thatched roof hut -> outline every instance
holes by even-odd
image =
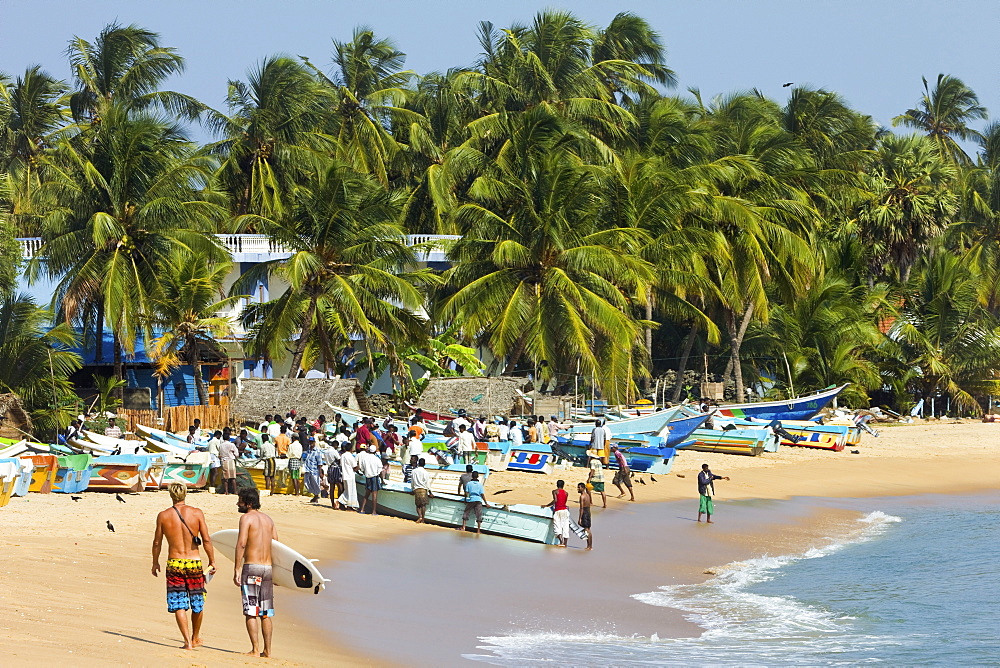
[[[283,379],[240,379],[239,384],[240,391],[230,404],[230,411],[234,418],[259,420],[266,414],[278,413],[282,415],[294,408],[298,414],[314,419],[322,413],[330,417],[341,407],[368,412],[370,408],[365,393],[356,379]]]
[[[529,410],[524,404],[521,393],[531,385],[531,381],[524,378],[501,376],[499,377],[445,377],[429,379],[427,386],[416,405],[422,409],[434,412],[451,412],[464,408],[471,415],[521,415]]]
[[[24,409],[19,398],[16,394],[0,394],[0,437],[20,440],[24,438],[27,433],[31,433],[32,427],[30,416]]]

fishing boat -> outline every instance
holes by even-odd
[[[206,452],[191,452],[185,459],[175,458],[168,461],[165,467],[161,483],[161,488],[167,488],[171,483],[178,482],[183,484],[190,489],[199,489],[207,487],[210,470],[210,455]]]
[[[31,483],[29,487],[29,492],[44,493],[51,493],[58,467],[58,461],[56,456],[51,454],[31,454],[22,456],[22,459],[29,459],[34,464]]]
[[[810,421],[775,420],[765,425],[758,421],[748,420],[733,420],[732,424],[738,427],[764,427],[774,426],[779,437],[781,445],[842,451],[847,443],[849,433],[853,427],[846,425],[828,425]]]
[[[523,443],[520,445],[511,447],[510,453],[507,465],[508,470],[515,470],[549,474],[553,474],[556,455],[550,445],[539,443]]]
[[[545,544],[555,543],[552,525],[552,510],[532,505],[491,506],[482,508],[483,518],[481,528],[483,533],[508,537]],[[424,518],[428,523],[455,528],[462,526],[465,507],[464,497],[453,494],[432,492]],[[417,518],[414,500],[410,486],[391,482],[378,492],[377,505],[380,512],[410,519]],[[359,498],[365,494],[364,482],[357,482]],[[475,516],[470,517],[470,526],[475,529]]]
[[[77,455],[57,455],[57,469],[51,491],[58,493],[77,493],[86,490],[89,484],[93,457],[87,453]]]
[[[711,413],[695,413],[691,415],[679,412],[674,413],[679,417],[671,420],[656,433],[651,435],[662,439],[662,447],[676,448],[678,444],[687,440],[695,430],[703,426],[706,421],[711,417]],[[560,442],[556,447],[562,452],[561,456],[569,458],[579,463],[585,464],[586,453],[591,444],[591,432],[583,434],[572,434],[572,440],[560,438]],[[637,434],[622,433],[617,436],[631,438]],[[617,437],[613,435],[612,442]],[[597,453],[602,456],[607,453]]]
[[[490,471],[498,472],[507,470],[510,458],[511,450],[512,445],[510,441],[500,441],[498,442],[487,442],[486,444],[488,451],[486,457],[486,465]]]
[[[679,407],[654,412],[641,416],[616,420],[608,419],[606,425],[613,436],[618,434],[655,433],[660,431],[672,420],[682,413]]]
[[[698,429],[693,432],[690,444],[685,444],[683,449],[706,452],[715,452],[753,456],[758,456],[766,451],[773,452],[777,450],[777,437],[768,429],[736,429],[728,430]]]
[[[29,446],[27,440],[22,440],[11,443],[4,442],[0,448],[0,458],[5,458],[16,457],[24,453],[29,451]]]
[[[426,464],[425,469],[428,474],[429,482],[432,493],[448,493],[453,494],[457,493],[460,477],[466,473],[464,465],[453,465],[449,467],[443,467]],[[403,478],[402,465],[395,462],[389,462],[389,482],[400,485],[404,485]],[[483,465],[473,465],[473,470],[479,473],[479,480],[485,485],[490,473],[489,467]]]
[[[14,487],[20,474],[19,467],[13,463],[3,461],[0,465],[0,507],[7,506],[13,494]]]
[[[717,408],[717,413],[720,417],[739,418],[752,418],[769,421],[774,420],[810,420],[820,413],[820,411],[832,402],[836,396],[846,388],[848,383],[840,386],[822,391],[815,394],[791,399],[765,402],[723,405]]]
[[[409,403],[404,401],[403,404],[406,409],[412,414],[418,411],[421,417],[426,421],[450,421],[456,418],[458,415],[444,412],[434,412],[419,408]]]
[[[12,494],[13,496],[22,497],[27,495],[30,487],[32,474],[34,466],[30,459],[24,459],[16,457],[0,458],[0,463],[10,463],[18,467],[18,479],[15,483]]]
[[[143,449],[147,442],[144,440],[128,440],[105,436],[95,432],[83,430],[82,433],[86,440],[71,439],[71,443],[79,445],[82,448],[95,449],[91,446],[87,445],[87,441],[99,447],[101,451],[108,452],[115,454],[141,454],[139,449]]]
[[[625,458],[630,471],[654,474],[667,474],[671,469],[676,453],[675,447],[666,447],[666,440],[662,437],[637,434],[633,435],[623,435],[613,438],[611,443],[616,446]],[[609,467],[613,469],[617,468],[614,457],[610,459]]]
[[[93,461],[91,478],[87,490],[92,491],[141,492],[145,486],[141,468],[148,467],[149,461],[137,455],[107,455],[96,457]]]
[[[148,462],[146,466],[140,469],[145,491],[155,491],[160,489],[165,473],[165,469],[168,462],[168,455],[161,453],[151,453],[146,455],[137,455],[145,458]]]

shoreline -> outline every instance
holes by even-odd
[[[247,650],[237,587],[228,584],[230,560],[219,555],[220,580],[210,585],[205,624],[206,648],[189,653],[179,649],[179,633],[164,606],[163,580],[149,575],[149,550],[155,513],[170,505],[166,492],[127,496],[123,506],[112,495],[93,492],[74,504],[67,495],[37,495],[14,499],[0,511],[0,531],[5,538],[6,558],[0,569],[7,583],[0,599],[10,613],[0,627],[14,642],[5,651],[5,665],[24,665],[69,658],[79,665],[103,663],[177,665],[244,665],[246,658],[234,653]],[[678,501],[676,515],[695,513],[694,472],[704,463],[733,480],[717,482],[718,521],[707,545],[712,550],[728,552],[726,519],[734,500],[853,499],[930,494],[964,494],[995,489],[995,480],[1000,479],[1000,424],[936,422],[883,429],[879,440],[865,435],[857,455],[786,447],[774,455],[754,458],[682,451],[669,475],[635,487],[638,504],[609,499],[608,510],[595,513],[595,553],[612,552],[607,538],[601,538],[607,524],[657,502]],[[381,551],[393,565],[407,553],[373,544],[431,536],[452,536],[456,532],[388,517],[375,518],[308,505],[306,497],[263,497],[263,510],[275,518],[281,539],[308,556],[320,556],[320,569],[333,581],[320,596],[278,591],[273,665],[319,665],[333,660],[351,665],[383,664],[385,658],[354,643],[343,630],[328,631],[339,620],[316,617],[316,604],[340,600],[344,595],[338,585],[355,564]],[[557,477],[575,483],[581,468],[548,476],[511,472],[492,475],[487,486],[489,498],[502,488],[514,490],[495,499],[504,503],[544,503]],[[189,495],[190,504],[204,508],[211,531],[236,526],[235,498],[201,492]],[[803,533],[816,532],[817,517],[802,519],[793,513],[767,531],[750,526],[736,542],[736,549],[759,549],[800,520]],[[686,572],[696,582],[720,563],[689,547]],[[497,555],[522,553],[527,544],[496,538],[484,542]],[[534,553],[584,556],[583,550],[550,550],[531,545]],[[673,516],[656,519],[658,529],[676,531]],[[109,518],[119,531],[111,535],[103,526]],[[438,575],[447,575],[455,566],[446,562]],[[396,646],[398,633],[388,633],[387,643]],[[631,540],[644,535],[640,525]]]

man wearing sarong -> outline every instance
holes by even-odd
[[[272,568],[271,541],[279,538],[272,519],[260,511],[259,491],[255,488],[244,488],[239,491],[237,508],[243,515],[240,519],[238,536],[234,559],[234,583],[241,589],[243,613],[245,617],[247,632],[253,645],[247,656],[271,657],[272,619],[274,614]],[[263,652],[261,646],[261,634],[263,638]]]
[[[201,632],[205,595],[205,581],[199,547],[202,543],[209,560],[207,573],[211,576],[215,571],[215,556],[204,514],[201,510],[185,504],[187,488],[182,482],[170,483],[168,490],[174,505],[157,515],[155,531],[152,546],[152,575],[157,576],[160,569],[159,560],[163,538],[167,538],[168,550],[166,567],[167,609],[174,614],[184,641],[183,649],[192,649],[202,644]]]
[[[714,496],[714,480],[724,479],[729,481],[729,477],[719,476],[711,472],[708,464],[703,464],[701,472],[698,475],[698,483],[700,499],[698,517],[697,521],[700,522],[702,513],[707,514],[707,522],[712,523],[711,517],[714,512],[714,506],[712,497]]]
[[[355,475],[357,467],[357,461],[353,451],[354,445],[349,442],[344,445],[344,450],[341,456],[340,461],[341,472],[343,484],[343,492],[338,500],[341,507],[349,508],[354,510],[358,510],[359,506],[357,494],[357,488]]]

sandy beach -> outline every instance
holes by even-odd
[[[384,633],[377,649],[351,632],[352,625],[373,621],[395,630],[415,613],[407,598],[385,598],[384,592],[411,588],[392,565],[421,558],[411,549],[419,544],[430,560],[447,554],[489,555],[495,563],[482,571],[483,578],[517,559],[544,569],[553,564],[600,573],[603,565],[643,558],[635,573],[653,570],[676,581],[698,579],[706,569],[764,552],[808,546],[855,519],[857,512],[803,507],[801,511],[764,503],[726,510],[728,501],[801,497],[864,497],[967,493],[995,488],[1000,476],[1000,425],[945,420],[902,426],[880,426],[881,438],[864,437],[856,455],[792,447],[756,458],[690,452],[679,455],[670,474],[635,486],[638,504],[669,502],[650,528],[650,514],[637,504],[611,498],[607,510],[595,514],[595,553],[574,549],[563,551],[494,538],[475,543],[475,537],[388,517],[368,517],[309,505],[305,498],[265,497],[263,510],[275,518],[281,539],[308,556],[315,556],[334,586],[317,596],[277,590],[274,659],[248,661],[278,665],[379,664],[406,659],[399,632]],[[166,613],[162,579],[150,575],[150,544],[155,513],[170,505],[166,492],[129,495],[122,505],[110,494],[86,493],[78,503],[58,493],[17,498],[0,511],[0,532],[4,544],[0,601],[7,612],[3,621],[3,665],[24,666],[59,660],[86,666],[100,664],[186,666],[245,665],[248,646],[229,558],[218,554],[219,577],[209,585],[203,649],[183,652],[172,616]],[[489,499],[505,503],[545,503],[557,477],[573,483],[584,479],[584,469],[572,469],[548,476],[509,472],[492,475],[487,488]],[[691,521],[696,509],[695,473],[703,462],[732,480],[717,483],[717,523],[709,528]],[[235,498],[202,492],[190,495],[190,503],[204,509],[211,530],[236,527]],[[381,613],[372,621],[362,614],[345,616],[361,590],[359,574],[378,568]],[[463,590],[437,586],[432,593],[454,614],[464,597]],[[539,601],[533,614],[549,614],[560,605],[584,605],[587,599],[578,591],[563,601]],[[457,567],[453,561],[420,564],[430,581],[438,583]],[[593,579],[588,595],[613,599],[617,591]],[[691,632],[679,613],[670,624],[672,634]],[[508,616],[516,598],[493,601],[492,607]],[[620,586],[642,586],[630,574]],[[520,592],[541,574],[510,590]],[[109,519],[118,530],[112,534],[104,526]],[[466,577],[481,577],[474,568]]]

